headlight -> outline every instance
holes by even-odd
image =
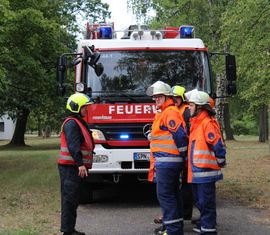
[[[106,141],[104,134],[99,130],[95,129],[91,129],[93,138],[95,141]]]

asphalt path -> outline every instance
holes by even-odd
[[[77,223],[76,229],[80,231],[84,231],[87,235],[149,235],[154,234],[154,230],[159,225],[153,223],[153,219],[160,214],[160,209],[156,198],[154,185],[144,184],[137,184],[132,186],[128,185],[107,186],[106,188],[99,190],[94,193],[94,203],[86,205],[79,205]],[[218,235],[270,235],[270,212],[265,210],[261,210],[249,208],[224,200],[217,199],[217,207],[218,219],[217,223]],[[189,221],[185,221],[184,226],[184,233],[187,235],[196,233],[192,232],[193,224]],[[194,216],[198,216],[198,212],[194,210]]]

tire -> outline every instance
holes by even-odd
[[[82,183],[80,190],[79,200],[79,204],[88,204],[93,203],[93,188],[91,184],[87,182],[83,182],[85,183]]]

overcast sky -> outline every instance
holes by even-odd
[[[111,19],[109,19],[110,22],[114,22],[115,30],[122,30],[128,27],[129,25],[137,23],[136,22],[136,18],[132,13],[131,11],[128,11],[127,6],[127,0],[102,0],[102,2],[107,3],[110,5],[109,9],[111,12]]]
[[[102,2],[110,4],[109,5],[109,10],[111,13],[111,18],[106,21],[109,22],[114,22],[114,30],[117,31],[126,29],[129,25],[136,24],[137,24],[136,18],[132,13],[132,11],[127,9],[127,0],[101,0]],[[84,31],[86,22],[85,21],[81,28],[81,31]],[[79,40],[83,38],[82,34],[78,35],[77,40]],[[154,14],[153,12],[149,13],[149,14],[153,16]],[[119,33],[118,36],[121,37],[122,33]]]

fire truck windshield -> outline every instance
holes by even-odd
[[[101,102],[106,100],[115,101],[145,102],[152,100],[146,96],[146,88],[158,80],[164,81],[172,86],[176,85],[180,85],[185,87],[187,91],[195,88],[206,91],[210,94],[211,88],[209,66],[208,60],[206,52],[199,51],[183,50],[162,51],[152,50],[143,51],[137,50],[127,51],[106,51],[101,53],[100,61],[104,67],[104,73],[99,77],[96,76],[92,69],[88,69],[87,86],[91,87],[93,100],[94,99]]]

